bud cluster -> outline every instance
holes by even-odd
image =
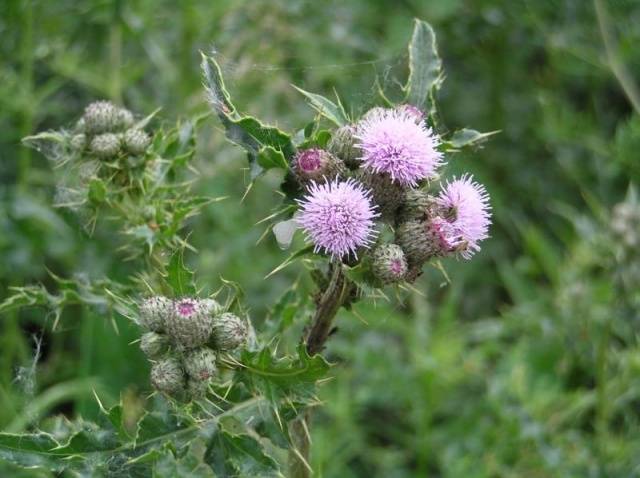
[[[445,162],[440,139],[427,124],[424,112],[412,105],[401,105],[395,108],[376,107],[368,111],[355,123],[343,126],[334,131],[325,150],[317,148],[302,149],[293,159],[292,168],[299,183],[307,192],[299,202],[301,208],[295,219],[318,250],[339,258],[363,252],[370,259],[371,271],[379,283],[387,284],[413,280],[420,274],[423,264],[432,258],[454,255],[469,259],[479,248],[479,243],[488,236],[490,209],[485,188],[466,174],[442,185],[439,193],[428,193],[430,183],[439,178],[439,170]],[[394,227],[395,235],[393,243],[379,244],[371,251],[366,250],[376,242],[372,239],[377,235],[375,219]]]
[[[73,151],[79,154],[105,161],[115,160],[120,157],[144,155],[152,139],[144,130],[135,126],[133,114],[127,109],[118,107],[108,101],[97,101],[87,106],[81,119],[77,122],[74,133],[69,143]]]
[[[151,374],[151,382],[156,389],[168,395],[189,400],[204,397],[212,380],[217,376],[217,361],[219,354],[230,353],[246,344],[248,330],[247,323],[235,315],[224,311],[222,306],[212,299],[187,298],[171,299],[159,295],[143,300],[139,306],[139,323],[146,331],[142,336],[139,347],[152,363]]]

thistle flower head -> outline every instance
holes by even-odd
[[[337,179],[323,184],[312,182],[309,187],[307,195],[299,202],[301,210],[297,219],[298,224],[302,227],[315,247],[315,251],[323,251],[331,256],[339,258],[355,252],[360,247],[367,247],[375,236],[374,225],[374,220],[378,215],[375,211],[371,200],[370,191],[364,189],[361,184],[352,179],[344,180]]]
[[[310,180],[321,182],[332,179],[344,171],[344,165],[340,160],[327,151],[317,148],[309,148],[299,152],[294,159],[294,169],[299,179],[303,183]]]
[[[441,217],[431,220],[432,229],[445,247],[452,251],[458,251],[464,259],[468,259],[480,249],[479,242],[487,238],[491,217],[489,197],[484,186],[474,181],[472,176],[465,175],[444,185],[436,201],[441,210]]]
[[[377,109],[373,112],[366,114],[359,124],[356,136],[357,144],[361,151],[361,160],[364,168],[376,173],[387,173],[393,181],[406,186],[416,186],[419,181],[423,179],[434,177],[437,169],[443,162],[443,154],[436,149],[440,142],[431,129],[427,127],[423,119],[418,118],[413,110],[405,108],[392,109]]]

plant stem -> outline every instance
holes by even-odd
[[[22,29],[21,54],[22,58],[21,77],[21,82],[23,90],[22,96],[21,119],[21,136],[25,137],[32,133],[33,125],[33,109],[34,71],[33,32],[34,28],[33,1],[27,1],[24,5],[24,9],[22,17]],[[28,183],[29,172],[31,160],[31,152],[30,148],[21,147],[18,167],[18,185],[21,190],[25,190]]]
[[[331,264],[331,276],[328,286],[317,302],[315,311],[311,326],[303,337],[308,353],[312,356],[322,351],[327,340],[331,333],[335,316],[347,297],[351,288],[351,284],[344,274],[342,263],[335,262]],[[308,478],[313,473],[309,464],[310,450],[311,443],[309,430],[311,411],[308,410],[301,416],[292,421],[289,427],[293,447],[290,453],[289,462],[289,476],[293,478]]]
[[[120,13],[120,3],[119,1],[114,4],[114,19],[110,27],[109,36],[109,95],[112,100],[118,103],[122,102],[122,83],[121,79],[122,57],[122,29]]]

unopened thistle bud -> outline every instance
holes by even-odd
[[[408,267],[404,252],[401,247],[395,244],[385,244],[376,248],[372,254],[372,269],[375,276],[385,284],[397,283],[404,279],[408,269]]]
[[[166,321],[173,311],[173,300],[160,296],[155,296],[143,300],[139,307],[139,322],[142,327],[154,332],[164,332]]]
[[[412,220],[400,224],[396,229],[396,242],[402,249],[410,265],[421,265],[426,261],[431,258],[438,255],[442,255],[444,245],[439,238],[437,232],[437,228],[433,229],[428,221],[424,220]]]
[[[114,157],[120,152],[120,138],[115,134],[109,133],[106,133],[95,136],[90,143],[90,150],[95,156],[101,159],[109,159]]]
[[[214,351],[207,347],[200,347],[185,353],[183,360],[183,364],[186,371],[190,378],[194,380],[205,381],[214,377],[217,371],[216,362],[216,355]]]
[[[154,332],[148,332],[142,335],[140,343],[140,348],[147,357],[152,359],[160,356],[168,350],[169,344],[169,340],[165,335]]]
[[[187,384],[187,392],[190,399],[197,399],[204,398],[209,390],[209,386],[210,382],[206,380],[204,381],[200,380],[188,379]]]
[[[225,313],[216,317],[213,330],[212,338],[216,349],[222,351],[231,351],[245,343],[247,336],[247,325],[242,319],[231,313]]]
[[[119,108],[117,115],[117,126],[119,130],[125,130],[131,127],[134,122],[134,118],[132,112],[125,108]]]
[[[151,369],[151,382],[156,389],[169,395],[174,395],[183,391],[185,387],[186,377],[179,360],[175,358],[171,357],[159,361],[154,364]]]
[[[128,129],[124,134],[123,138],[124,146],[128,152],[134,155],[140,155],[144,153],[147,149],[151,141],[150,137],[145,131],[138,129]]]
[[[209,312],[209,307],[198,299],[184,298],[175,302],[172,313],[167,320],[166,325],[166,329],[168,334],[176,345],[181,348],[188,349],[198,347],[206,343],[210,337],[213,329],[214,320],[212,316]]]
[[[295,157],[294,160],[293,168],[299,181],[303,183],[310,181],[323,182],[334,178],[345,170],[344,165],[340,160],[327,151],[316,148],[313,148],[300,151]]]
[[[77,152],[80,152],[84,150],[87,144],[87,138],[85,134],[81,133],[73,135],[70,141],[70,145],[73,150]]]
[[[345,163],[348,168],[355,169],[358,167],[359,157],[359,151],[355,144],[355,140],[354,135],[356,131],[355,127],[351,125],[346,125],[339,128],[334,132],[332,137],[328,144],[328,151]]]
[[[409,189],[405,191],[405,196],[399,211],[399,222],[403,222],[413,220],[423,220],[430,216],[433,208],[436,207],[435,198],[431,196],[425,191],[417,189]]]
[[[92,134],[98,134],[116,131],[119,126],[121,121],[119,109],[109,101],[100,101],[89,104],[86,108],[83,116],[85,127],[85,132]]]
[[[214,317],[217,315],[222,313],[224,309],[222,305],[215,300],[210,298],[200,300],[202,306],[210,316]]]
[[[399,183],[392,180],[390,176],[384,173],[374,173],[367,171],[360,171],[358,176],[362,183],[370,190],[374,204],[376,204],[381,217],[384,221],[391,221],[395,216],[396,212],[402,203],[404,198],[407,187]]]

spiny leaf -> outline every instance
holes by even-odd
[[[412,36],[409,46],[409,77],[404,89],[406,93],[406,102],[428,112],[433,111],[433,95],[442,82],[442,61],[438,55],[435,34],[431,26],[426,22],[416,19]]]
[[[295,148],[292,142],[291,136],[275,127],[269,126],[250,116],[240,115],[233,104],[225,87],[220,68],[214,57],[203,54],[201,65],[209,101],[214,111],[224,126],[227,138],[247,151],[253,178],[257,177],[266,169],[265,164],[270,167],[279,167],[285,169],[289,166],[287,160],[295,154]],[[260,158],[261,152],[265,153],[264,148],[270,148],[283,156],[284,161],[280,158],[275,159],[273,153],[269,152],[267,157]]]
[[[330,100],[321,95],[308,92],[294,85],[292,85],[295,89],[305,96],[309,101],[311,106],[322,115],[334,123],[338,126],[342,126],[349,123],[349,119],[344,111],[342,105],[337,105]]]
[[[466,147],[479,146],[486,141],[490,137],[500,132],[498,131],[494,131],[483,133],[471,129],[463,128],[463,129],[456,131],[445,144],[450,149],[457,150]]]
[[[174,253],[167,268],[167,280],[173,291],[178,296],[188,296],[195,295],[196,289],[194,282],[194,273],[185,266],[184,261],[184,248]]]

